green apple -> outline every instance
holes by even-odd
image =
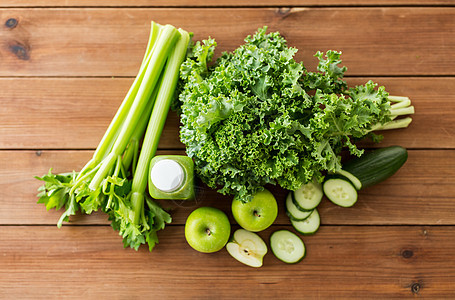
[[[266,189],[255,194],[250,202],[244,203],[240,200],[234,199],[231,206],[233,217],[240,226],[249,231],[256,232],[262,231],[272,225],[276,218],[278,213],[278,207],[276,199],[271,192]]]
[[[243,229],[239,229],[233,233],[233,237],[231,241],[227,243],[226,248],[229,254],[236,259],[241,262],[249,266],[254,267],[261,267],[263,263],[263,258],[267,252],[267,247],[265,243],[260,236],[255,233]]]
[[[193,211],[187,218],[185,226],[185,237],[189,245],[197,251],[205,253],[212,253],[220,250],[225,246],[229,239],[230,235],[231,226],[228,218],[224,212],[218,209],[211,207],[200,207]]]

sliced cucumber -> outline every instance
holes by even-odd
[[[285,204],[286,208],[286,213],[290,219],[297,221],[301,221],[304,220],[310,216],[313,210],[307,211],[303,211],[298,209],[294,203],[292,199],[292,193],[294,192],[290,192],[287,197],[286,200]]]
[[[292,225],[296,231],[304,235],[310,235],[316,233],[320,226],[320,217],[318,212],[317,209],[314,209],[311,215],[307,218],[305,220],[299,221],[290,220]]]
[[[357,190],[351,182],[347,178],[340,176],[333,175],[331,176],[327,176],[325,181],[323,185],[323,189],[324,193],[329,200],[335,204],[344,207],[351,207],[357,202],[358,196]]]
[[[340,170],[335,173],[338,174],[347,178],[353,185],[357,190],[360,190],[362,188],[362,184],[360,180],[357,177],[345,170]]]
[[[297,263],[301,261],[305,257],[306,253],[305,245],[299,236],[292,232],[288,230],[278,230],[273,233],[270,237],[270,246],[273,253],[278,259],[286,263],[291,264]]]
[[[360,188],[356,186],[358,190],[377,184],[388,178],[397,172],[407,160],[408,154],[406,149],[400,146],[390,146],[384,148],[378,149],[365,154],[358,158],[351,160],[344,164],[343,169],[348,174],[342,174],[347,177],[356,185],[355,181],[347,176],[352,176],[357,179],[361,184]]]
[[[299,189],[298,189],[292,193],[293,197],[293,201],[295,205],[299,210],[304,211],[310,211],[317,207],[321,201],[323,197],[323,193],[322,188],[320,183],[316,181],[312,181],[302,185]]]

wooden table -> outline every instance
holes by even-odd
[[[448,0],[323,0],[266,0],[259,2],[240,0],[205,1],[167,0],[93,0],[1,0],[0,9],[0,298],[8,299],[67,298],[151,299],[294,298],[395,298],[419,296],[430,298],[454,298],[455,283],[455,2]],[[173,223],[159,233],[160,243],[151,254],[144,246],[138,251],[123,248],[121,240],[102,214],[75,217],[60,229],[55,226],[61,212],[46,211],[43,205],[36,204],[36,190],[40,183],[32,177],[46,173],[51,166],[56,173],[77,170],[89,159],[138,70],[147,39],[151,20],[161,23],[169,23],[193,32],[196,40],[213,37],[218,41],[219,51],[232,50],[242,43],[244,37],[265,25],[282,33],[291,45],[300,49],[296,57],[313,70],[316,62],[313,54],[318,50],[341,50],[344,64],[348,66],[347,81],[352,84],[373,80],[385,86],[391,94],[410,96],[417,111],[409,128],[385,133],[384,142],[378,145],[367,143],[361,144],[368,148],[397,144],[409,148],[409,160],[395,176],[385,182],[361,192],[359,202],[351,209],[342,209],[323,199],[320,210],[323,224],[315,236],[302,237],[308,249],[308,256],[298,265],[284,265],[269,252],[261,269],[249,268],[236,261],[224,250],[214,254],[202,254],[190,249],[184,238],[184,221],[193,208],[203,205],[218,207],[230,215],[230,197],[220,197],[213,191],[205,191],[200,201],[172,206]],[[178,116],[171,112],[160,143],[160,153],[184,153],[178,138]],[[282,208],[275,225],[260,234],[267,241],[271,232],[280,228],[291,228]],[[277,189],[275,193],[282,206],[285,193]]]

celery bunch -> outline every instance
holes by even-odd
[[[189,41],[189,34],[185,31],[169,25],[162,25],[152,22],[148,45],[138,74],[92,157],[79,172],[60,174],[52,174],[51,170],[42,177],[35,177],[45,183],[39,188],[38,203],[45,203],[47,210],[66,208],[57,224],[60,228],[64,221],[69,221],[69,217],[79,211],[86,214],[100,210],[108,214],[112,227],[119,232],[123,239],[124,246],[138,249],[141,244],[147,243],[151,252],[158,240],[156,232],[172,221],[170,215],[151,199],[146,193],[149,162],[156,152],[159,140],[177,84],[180,66],[185,57]]]

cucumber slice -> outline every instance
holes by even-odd
[[[291,223],[295,230],[300,233],[304,235],[310,235],[316,233],[320,226],[320,216],[316,208],[314,210],[310,216],[306,219],[302,221],[297,221],[291,220]]]
[[[357,201],[358,197],[357,189],[353,185],[348,179],[341,176],[329,176],[326,180],[323,185],[323,189],[324,193],[331,202],[342,207],[350,207],[354,205]]]
[[[352,183],[354,187],[358,190],[362,189],[362,184],[360,180],[356,177],[347,171],[343,170],[339,170],[335,173],[345,177]]]
[[[278,259],[286,263],[291,264],[297,263],[301,261],[305,257],[306,253],[305,245],[299,236],[292,232],[288,230],[278,230],[273,233],[270,237],[270,246],[273,253]]]
[[[290,219],[297,221],[301,221],[304,220],[310,216],[313,210],[307,211],[302,211],[297,208],[293,201],[292,196],[292,192],[290,192],[287,197],[286,200],[285,204],[286,208],[286,213]]]
[[[323,197],[323,193],[321,185],[319,182],[313,180],[313,181],[303,184],[300,188],[293,192],[293,201],[295,205],[299,210],[304,211],[310,211],[317,207],[321,201]]]

